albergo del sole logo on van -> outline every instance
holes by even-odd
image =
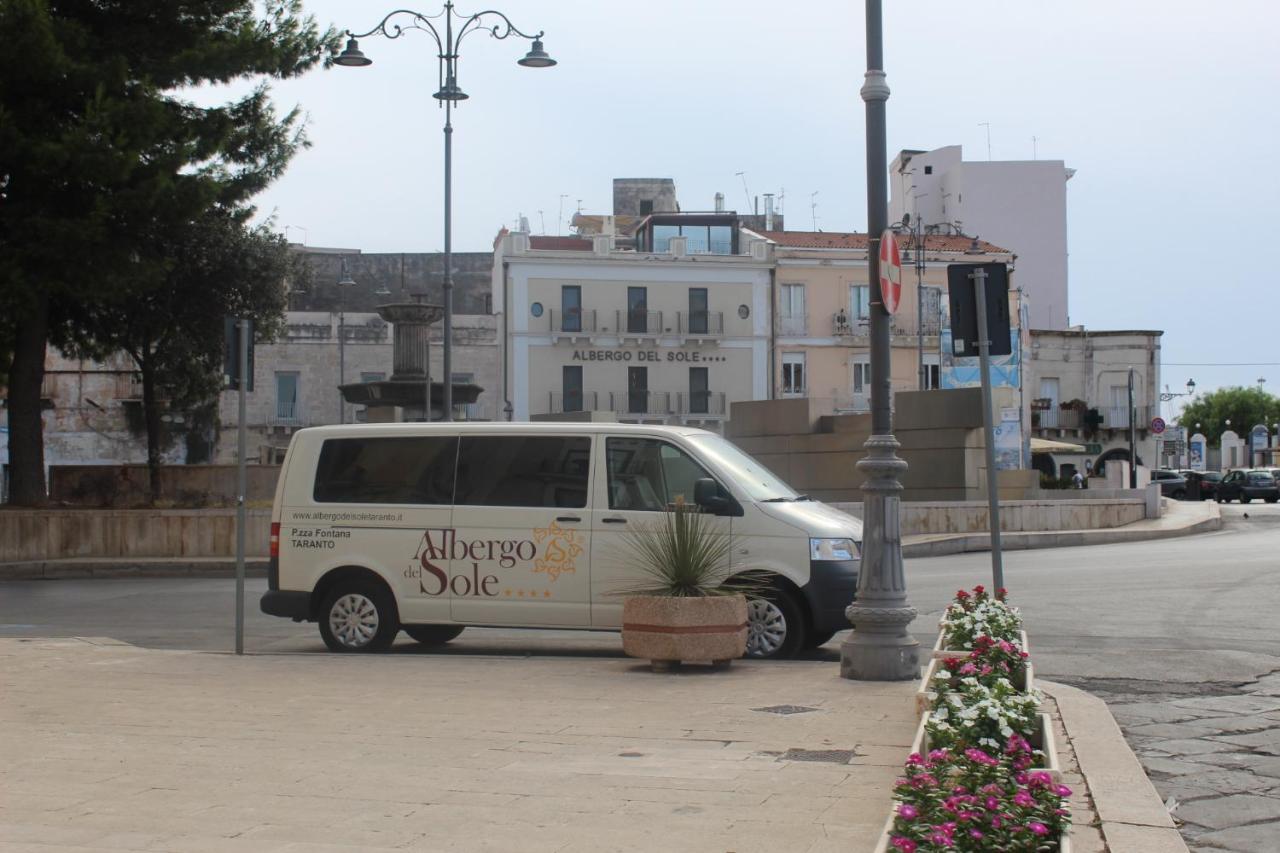
[[[563,529],[553,522],[549,527],[534,530],[532,539],[466,539],[459,537],[454,528],[426,529],[403,576],[418,581],[420,594],[438,597],[448,591],[457,596],[475,596],[494,597],[498,595],[499,576],[489,573],[482,574],[481,564],[496,564],[497,568],[510,569],[521,563],[529,564],[539,557],[538,542],[542,543],[542,557],[531,567],[533,572],[545,574],[552,583],[562,574],[576,572],[576,558],[584,551],[575,531]],[[452,577],[443,564],[450,562],[456,563],[470,562],[472,571],[456,573]]]

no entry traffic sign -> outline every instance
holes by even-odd
[[[894,232],[887,229],[881,235],[879,257],[879,284],[884,308],[888,314],[895,315],[901,303],[902,275],[901,259]]]
[[[1157,416],[1152,419],[1150,427],[1152,434],[1159,435],[1165,432],[1166,427],[1166,423],[1161,417]]]

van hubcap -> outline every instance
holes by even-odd
[[[750,599],[748,603],[748,623],[747,656],[752,657],[766,657],[776,653],[782,647],[787,635],[786,619],[781,609],[773,602],[763,599]]]
[[[329,614],[329,625],[332,632],[345,646],[356,648],[366,645],[371,641],[378,631],[379,619],[377,608],[371,600],[362,594],[352,593],[343,596],[336,600]]]

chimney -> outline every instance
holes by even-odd
[[[765,230],[770,231],[774,230],[774,194],[770,193],[764,193],[765,205]]]
[[[721,192],[716,192],[714,198],[714,208],[715,212],[720,213],[724,211],[724,194]]]

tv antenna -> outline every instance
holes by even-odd
[[[747,204],[746,210],[751,211],[753,207],[751,200],[751,196],[747,184],[744,171],[739,171],[734,174],[740,177],[742,181]]]
[[[816,208],[817,206],[816,197],[819,191],[815,191],[811,193],[811,211],[813,226],[813,230],[817,233],[816,220]]]
[[[988,161],[991,161],[991,145],[990,122],[983,122],[978,125],[986,128],[986,136]]]

